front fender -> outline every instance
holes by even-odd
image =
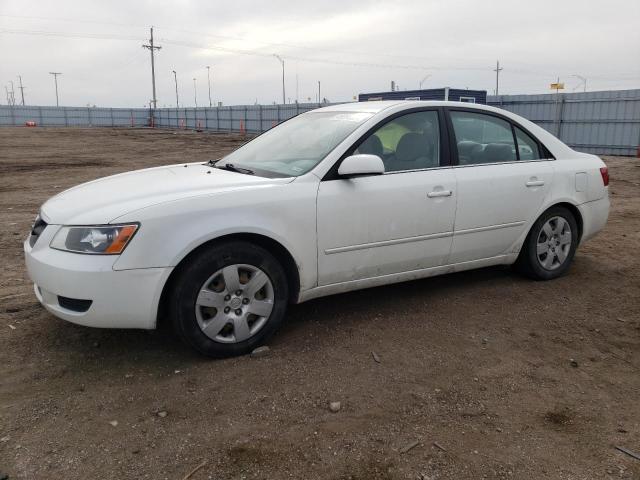
[[[113,221],[122,222],[139,221],[142,227],[114,265],[114,270],[121,270],[141,268],[174,267],[192,251],[204,243],[226,235],[244,233],[256,234],[268,237],[283,245],[289,252],[298,266],[301,289],[311,288],[317,283],[316,236],[316,211],[315,207],[317,186],[309,182],[293,182],[288,184],[186,199],[149,207],[120,217]]]

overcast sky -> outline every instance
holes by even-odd
[[[19,104],[18,75],[22,75],[26,104],[55,105],[54,79],[48,72],[63,72],[58,81],[61,105],[142,106],[151,100],[150,54],[140,46],[148,41],[150,25],[155,27],[155,42],[163,48],[156,55],[157,106],[176,106],[173,71],[177,71],[180,106],[194,106],[194,81],[196,77],[198,106],[208,105],[207,65],[211,66],[214,103],[235,104],[270,103],[281,100],[281,66],[274,53],[285,59],[286,98],[302,102],[317,99],[317,81],[321,81],[321,95],[332,101],[348,101],[360,92],[387,91],[393,79],[401,89],[416,89],[424,78],[423,88],[448,86],[495,91],[495,60],[501,62],[500,94],[545,93],[558,76],[570,92],[582,82],[572,74],[586,77],[588,90],[640,88],[640,0],[506,0],[502,1],[454,0],[377,1],[331,0],[212,1],[90,0],[0,0],[0,104],[6,104],[4,88],[13,80]]]

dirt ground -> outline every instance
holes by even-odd
[[[244,141],[238,136],[126,129],[50,129],[4,128],[0,130],[0,351],[0,473],[12,479],[395,479],[563,479],[640,478],[640,461],[615,450],[618,445],[640,453],[640,158],[610,158],[612,212],[606,231],[580,247],[569,275],[552,282],[532,282],[505,268],[491,268],[319,299],[291,308],[285,327],[270,341],[271,353],[265,357],[211,361],[193,353],[169,335],[157,332],[100,330],[76,326],[52,317],[37,303],[25,271],[21,244],[41,203],[64,188],[105,175],[148,166],[216,158]],[[332,414],[327,404],[341,401],[341,411]]]

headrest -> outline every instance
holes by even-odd
[[[420,157],[424,157],[426,155],[428,146],[424,136],[420,134],[411,132],[405,134],[398,143],[396,150],[396,156],[397,160],[402,162],[407,161],[414,161]]]
[[[479,161],[478,155],[482,155],[483,148],[482,144],[473,141],[465,140],[457,143],[460,164],[471,164]]]
[[[482,154],[483,160],[488,163],[493,162],[497,162],[514,160],[516,159],[511,145],[507,144],[497,143],[490,143],[486,145]]]

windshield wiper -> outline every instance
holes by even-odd
[[[216,168],[232,171],[244,174],[253,175],[254,175],[254,171],[249,169],[244,168],[235,166],[234,165],[230,163],[226,163],[226,164],[222,166],[217,166],[216,164]]]

